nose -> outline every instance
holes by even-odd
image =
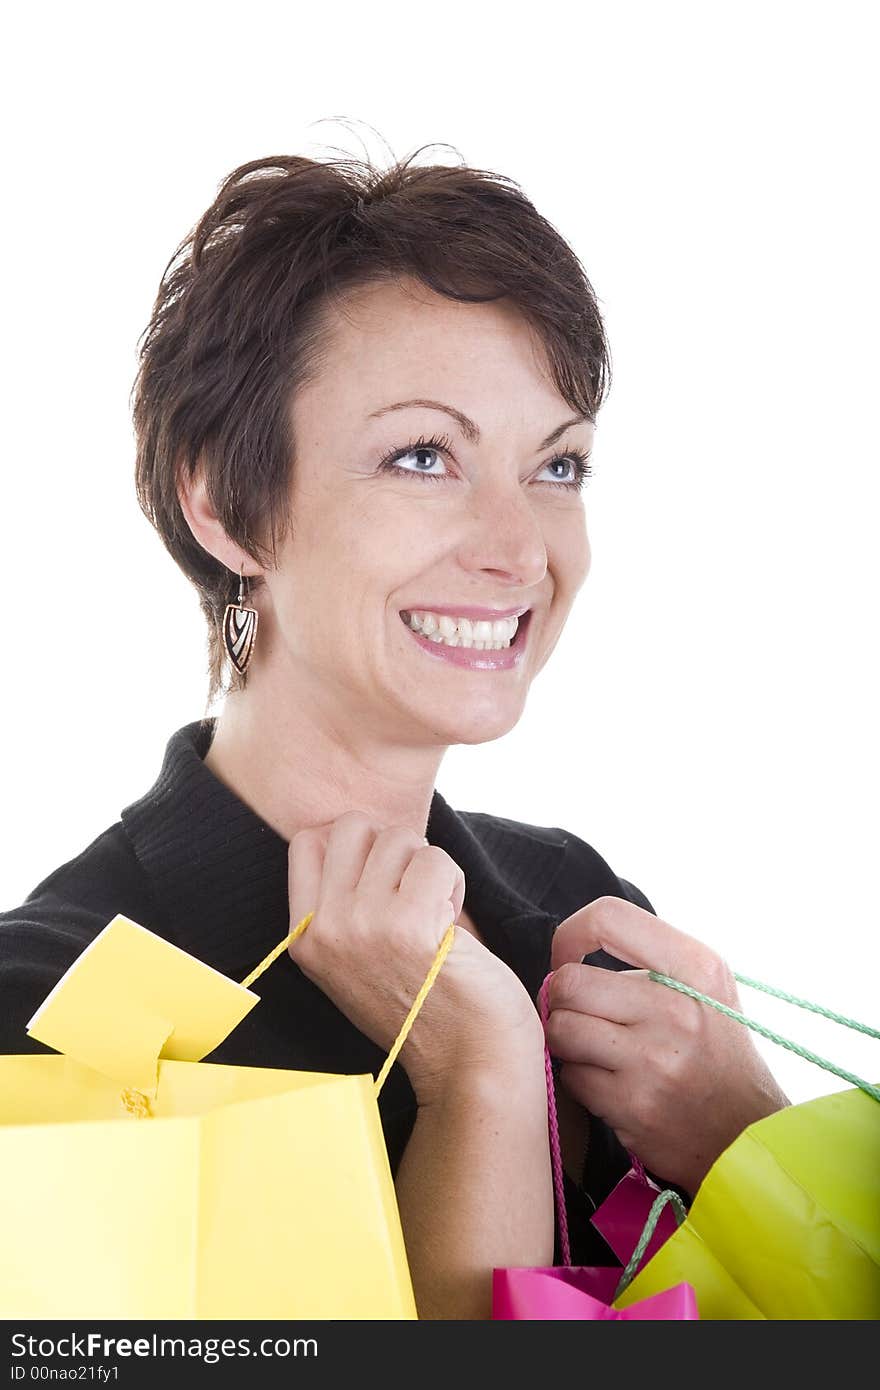
[[[545,576],[548,562],[546,542],[538,514],[521,487],[497,484],[472,490],[465,536],[459,548],[459,558],[464,568],[471,572],[484,571],[519,589],[537,586]]]

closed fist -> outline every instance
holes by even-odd
[[[553,940],[546,1035],[551,1053],[563,1060],[559,1081],[581,1105],[610,1124],[624,1145],[658,1176],[694,1194],[710,1166],[747,1125],[788,1104],[743,1025],[708,1006],[649,978],[648,969],[667,975],[741,1012],[735,980],[726,963],[705,945],[632,903],[608,895],[588,904],[559,925]],[[615,972],[581,963],[583,957],[601,948],[640,969]]]
[[[289,946],[290,956],[362,1033],[389,1052],[430,968],[447,928],[458,919],[464,902],[465,882],[461,869],[448,854],[405,826],[380,827],[364,813],[351,811],[331,823],[297,832],[289,848],[289,894],[292,926],[310,911],[315,913],[306,931]],[[458,926],[452,946],[399,1055],[420,1100],[469,1068],[489,1069],[507,1051],[543,1049],[543,1038],[537,1013],[518,977],[470,934]]]

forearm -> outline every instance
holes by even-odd
[[[554,1205],[547,1125],[546,1092],[542,1054],[515,1070],[472,1074],[423,1102],[397,1172],[396,1189],[419,1317],[423,1319],[490,1319],[493,1267],[550,1266],[554,1245]]]

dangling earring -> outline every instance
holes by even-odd
[[[242,563],[237,604],[230,604],[226,606],[223,624],[223,637],[226,650],[232,664],[240,674],[244,673],[252,657],[258,622],[258,611],[251,607],[245,607],[246,585]]]

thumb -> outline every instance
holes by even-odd
[[[594,900],[560,923],[554,935],[551,948],[551,967],[555,972],[563,963],[580,960],[599,949],[636,968],[652,970],[690,983],[700,962],[714,955],[698,942],[638,905],[609,894]]]

